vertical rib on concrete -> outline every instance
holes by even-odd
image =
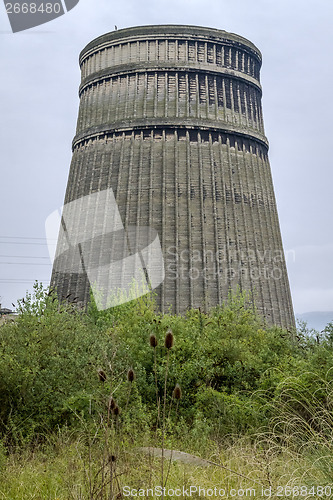
[[[163,312],[171,306],[174,312],[183,313],[190,307],[208,309],[223,302],[227,298],[229,290],[238,287],[252,291],[259,310],[269,322],[289,327],[295,325],[268,157],[268,143],[263,130],[260,80],[261,54],[251,42],[237,35],[210,28],[171,25],[128,28],[103,35],[87,45],[80,55],[82,78],[80,89],[80,107],[65,203],[107,188],[113,189],[125,229],[129,225],[151,226],[159,233],[165,262],[165,280],[157,290],[157,302]],[[53,271],[52,282],[62,299],[70,294],[84,304],[88,301],[89,285],[84,275],[67,275]],[[98,263],[99,256],[94,255],[93,261]]]

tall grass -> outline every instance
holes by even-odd
[[[147,445],[151,442],[144,438],[131,445],[118,444],[119,452],[113,478],[115,483],[112,492],[102,491],[100,479],[101,456],[104,444],[103,440],[95,439],[89,448],[83,436],[76,437],[61,435],[47,445],[39,446],[32,450],[10,455],[7,459],[6,469],[1,473],[0,498],[7,500],[28,500],[34,498],[40,500],[86,500],[106,498],[119,498],[126,485],[136,490],[154,488],[160,484],[161,459],[141,454],[136,448],[141,444]],[[268,441],[254,444],[247,438],[240,438],[232,443],[226,443],[224,447],[219,447],[215,444],[210,450],[202,450],[202,455],[216,464],[223,464],[224,468],[213,465],[203,467],[172,461],[165,490],[193,486],[208,489],[214,487],[228,491],[232,489],[255,489],[257,498],[261,498],[261,490],[271,488],[274,492],[279,485],[293,487],[302,485],[325,484],[321,475],[309,475],[308,460],[286,446],[278,448]],[[91,489],[86,477],[86,465],[89,461],[93,480]],[[172,498],[167,493],[164,498]],[[197,494],[191,498],[199,498]]]
[[[152,302],[140,301],[107,311],[84,314],[58,305],[52,297],[38,290],[37,303],[28,301],[15,324],[0,326],[0,499],[37,499],[110,500],[122,494],[125,485],[136,489],[163,486],[167,488],[195,486],[224,488],[256,488],[258,498],[260,488],[275,490],[278,484],[293,487],[332,484],[333,384],[333,357],[330,339],[311,340],[300,336],[298,340],[277,327],[267,328],[253,311],[247,310],[241,297],[207,315],[197,310],[190,311],[185,318],[155,313]],[[209,461],[206,467],[174,461],[176,455],[165,450],[178,450],[192,453]],[[144,455],[138,450],[143,447],[159,447],[162,458]]]
[[[315,374],[305,373],[302,381],[291,377],[280,383],[278,396],[272,404],[275,415],[266,429],[249,436],[226,436],[224,440],[203,441],[200,456],[210,462],[209,466],[203,467],[171,461],[168,465],[168,472],[162,484],[167,487],[163,498],[171,498],[166,491],[176,488],[195,486],[207,489],[214,487],[228,491],[232,489],[243,491],[247,489],[256,491],[256,497],[262,498],[261,490],[276,492],[279,485],[287,488],[286,493],[278,498],[290,498],[290,491],[298,492],[301,486],[307,487],[307,491],[311,493],[311,487],[331,485],[333,490],[333,447],[332,443],[333,427],[332,406],[333,388],[328,371],[326,379],[318,380],[319,389],[315,393],[308,390],[305,383]],[[137,433],[135,428],[123,433],[121,426],[117,426],[115,417],[108,422],[101,417],[94,427],[82,425],[81,432],[60,431],[55,435],[48,436],[46,442],[6,456],[5,449],[0,450],[0,498],[13,500],[26,499],[91,500],[121,498],[126,486],[136,490],[151,489],[161,484],[161,471],[165,460],[140,454],[139,447],[156,444],[154,432]],[[198,444],[194,436],[190,441],[187,435],[178,444],[177,449],[198,450]],[[303,494],[301,498],[320,498],[320,494]],[[176,399],[179,395],[179,388],[175,388]]]
[[[297,457],[301,465],[297,470],[297,475],[302,482],[309,485],[318,484],[333,485],[333,371],[331,368],[326,374],[325,378],[320,378],[316,373],[304,372],[301,377],[289,377],[282,381],[277,388],[278,397],[270,405],[274,415],[267,430],[258,436],[259,441],[268,446],[273,453],[288,452],[293,458]]]

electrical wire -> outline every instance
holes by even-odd
[[[50,281],[50,279],[43,279],[35,280],[37,279],[34,279],[30,280],[12,281],[6,280],[0,280],[0,285],[3,284],[10,284],[14,285],[21,284],[30,284],[36,282],[34,281],[38,281],[40,283],[49,283]]]
[[[51,261],[50,263],[43,263],[19,262],[1,262],[0,260],[0,265],[4,264],[7,265],[21,265],[38,266],[50,266],[52,265]]]
[[[12,255],[0,255],[0,258],[30,258],[45,259],[49,259],[49,257],[39,256],[28,256],[22,255],[18,256]]]
[[[8,241],[2,242],[0,240],[0,244],[4,244],[17,245],[32,245],[49,246],[56,246],[56,243],[41,243],[35,242],[37,243],[19,242],[6,242]]]
[[[56,246],[57,239],[52,238],[40,237],[31,237],[11,236],[0,236],[0,244],[14,245],[18,245],[49,246]],[[1,241],[2,240],[14,240],[12,241]],[[18,240],[24,240],[22,241],[16,241]]]
[[[11,236],[0,236],[0,238],[5,239],[21,239],[38,240],[48,240],[57,241],[56,239],[52,238],[51,239],[44,237],[29,237]]]

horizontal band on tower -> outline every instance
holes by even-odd
[[[121,43],[140,40],[141,38],[145,40],[149,38],[156,39],[166,38],[170,39],[179,39],[209,42],[228,44],[232,45],[247,51],[256,58],[261,65],[262,58],[261,53],[257,47],[247,39],[236,34],[227,32],[223,30],[187,25],[166,25],[152,26],[148,25],[121,29],[108,33],[97,38],[91,42],[81,51],[79,61],[81,66],[85,59],[89,57],[98,51],[107,48],[117,42]]]
[[[108,124],[100,127],[92,127],[79,134],[73,139],[72,146],[72,151],[83,142],[96,139],[102,136],[109,135],[113,133],[132,131],[162,130],[167,129],[176,131],[185,130],[201,132],[202,131],[224,134],[232,134],[244,139],[251,140],[258,143],[268,151],[269,145],[267,138],[263,135],[254,131],[249,133],[248,129],[243,129],[231,125],[227,127],[221,127],[219,123],[207,121],[204,122],[199,120],[174,119],[170,120],[157,118],[146,120],[132,120],[112,123],[112,126]]]
[[[134,63],[136,62],[115,66],[93,73],[83,80],[79,88],[79,97],[85,89],[94,84],[98,83],[102,80],[110,79],[115,76],[128,75],[138,73],[148,73],[159,72],[163,73],[167,72],[178,73],[200,73],[214,75],[221,75],[243,81],[255,87],[260,93],[262,96],[262,88],[258,80],[242,72],[237,71],[222,67],[216,67],[212,68],[212,65],[202,64],[195,63],[191,64],[187,63],[176,66],[172,63],[161,62],[150,65],[148,71],[146,62],[138,63]]]

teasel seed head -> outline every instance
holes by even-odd
[[[127,373],[127,378],[130,383],[132,383],[134,380],[135,376],[134,372],[132,368],[130,368]]]
[[[171,329],[166,333],[165,342],[165,346],[167,349],[171,349],[173,346],[173,334]]]
[[[109,408],[110,410],[114,410],[115,406],[116,408],[116,403],[113,397],[111,396],[109,400]]]
[[[152,348],[156,348],[157,346],[157,339],[155,335],[153,334],[151,334],[150,337],[150,345]]]
[[[98,372],[99,380],[104,383],[106,381],[107,377],[105,371],[103,369],[99,369]]]
[[[181,388],[179,384],[176,384],[176,385],[173,391],[173,398],[177,400],[180,400],[182,396],[182,393]]]

